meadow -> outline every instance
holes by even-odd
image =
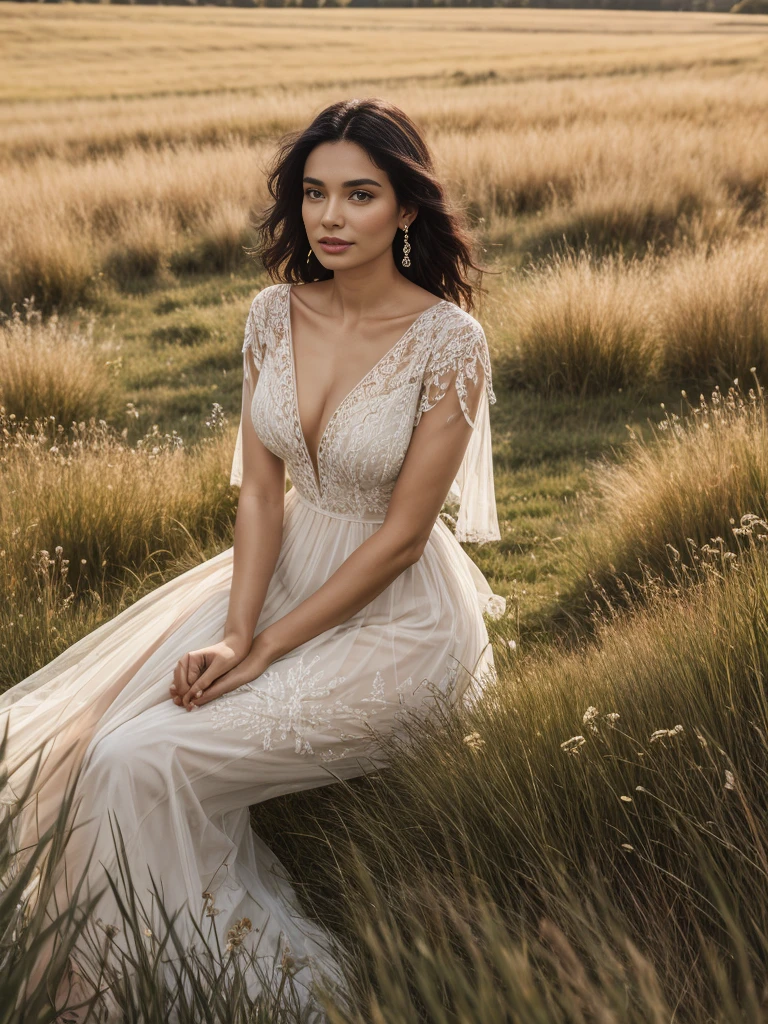
[[[346,951],[355,1005],[328,1005],[330,1024],[358,1022],[754,1022],[768,1013],[768,806],[764,798],[768,747],[768,440],[764,389],[768,373],[768,17],[640,11],[247,9],[2,3],[0,21],[0,686],[6,689],[158,584],[230,546],[238,491],[227,484],[240,403],[242,330],[251,298],[268,279],[244,253],[266,196],[264,175],[277,139],[338,97],[381,95],[402,106],[422,127],[453,201],[467,219],[488,272],[476,311],[490,342],[498,402],[491,410],[501,542],[465,547],[507,602],[507,617],[487,621],[500,679],[471,710],[439,705],[391,740],[388,769],[254,807],[254,827],[287,866],[307,908],[332,925]],[[182,1021],[294,1021],[289,1007],[245,1005],[236,983],[197,965],[198,997],[180,1010]],[[156,982],[152,957],[141,956],[141,986],[125,991],[126,1020],[165,1021],[178,995]],[[10,1006],[23,970],[23,949],[2,937],[0,1004]],[[33,945],[40,920],[23,920],[14,889],[0,900],[0,936],[23,927]],[[0,835],[0,871],[10,853]],[[50,1020],[42,998],[34,1020]]]

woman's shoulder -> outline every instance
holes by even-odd
[[[256,311],[268,307],[271,301],[275,299],[281,291],[282,291],[288,286],[283,283],[273,283],[264,286],[259,290],[253,298],[251,304],[251,311]]]
[[[483,368],[487,393],[491,404],[496,401],[492,385],[492,371],[489,347],[483,327],[474,316],[455,303],[446,300],[441,309],[436,330],[433,334],[425,369],[425,380],[442,380],[445,374],[456,378],[457,384],[467,378],[476,379],[478,364]]]
[[[485,333],[481,323],[470,313],[457,304],[449,300],[444,300],[439,309],[438,328],[434,336],[435,347],[439,350],[449,349],[458,346],[473,346],[479,344],[486,345]]]

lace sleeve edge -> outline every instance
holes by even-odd
[[[426,366],[421,393],[414,420],[414,427],[418,424],[422,413],[435,407],[453,382],[457,391],[461,408],[467,422],[474,429],[477,422],[477,413],[474,421],[468,412],[466,381],[471,380],[477,385],[478,379],[477,363],[478,359],[484,371],[484,391],[490,405],[497,403],[493,388],[490,356],[486,336],[481,324],[466,313],[466,318],[458,334],[450,336],[445,344],[436,352],[431,352]]]
[[[265,292],[269,289],[262,289],[253,299],[246,320],[241,351],[243,355],[245,377],[249,380],[247,353],[250,348],[257,371],[261,371],[265,349],[264,334],[264,322],[262,314],[265,299],[264,298]]]

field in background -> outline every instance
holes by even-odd
[[[489,623],[502,685],[475,717],[449,717],[373,781],[272,801],[254,811],[261,833],[357,952],[359,966],[382,983],[380,1020],[414,1023],[437,989],[449,993],[461,1020],[508,1020],[493,994],[501,985],[525,1023],[597,1018],[612,1022],[737,1021],[740,1002],[759,1020],[763,919],[719,910],[717,885],[739,908],[765,907],[763,767],[767,750],[768,601],[762,536],[768,531],[768,452],[761,388],[768,379],[768,17],[675,13],[519,10],[286,10],[2,3],[0,18],[0,309],[9,316],[0,337],[0,689],[13,684],[147,590],[229,545],[237,495],[227,484],[240,398],[242,329],[251,297],[267,280],[242,254],[265,196],[264,175],[277,137],[340,97],[380,95],[399,103],[422,127],[453,199],[465,211],[492,274],[477,312],[491,343],[497,404],[491,408],[501,543],[467,548],[508,602],[509,616]],[[376,946],[348,840],[358,843],[394,918],[373,917]],[[488,918],[468,879],[483,881],[499,918]],[[422,926],[437,957],[417,951]],[[440,900],[448,892],[470,930]],[[472,978],[465,965],[476,953],[484,964]],[[599,879],[584,867],[596,855]]]
[[[343,90],[353,83],[376,82],[389,87],[402,80],[435,80],[443,76],[487,74],[521,77],[605,73],[631,69],[641,71],[686,66],[702,60],[723,65],[764,58],[768,17],[674,12],[491,10],[295,10],[57,4],[38,9],[28,4],[4,3],[1,14],[0,57],[5,68],[0,93],[2,100],[74,99],[208,93],[226,90],[339,86]]]

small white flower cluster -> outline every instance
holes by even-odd
[[[599,729],[596,720],[599,716],[599,712],[597,708],[593,706],[589,706],[585,712],[582,719],[583,723],[594,733],[598,733]],[[610,727],[615,728],[616,721],[621,717],[619,712],[611,712],[601,716],[608,721]]]
[[[655,742],[660,739],[665,738],[672,738],[683,731],[683,725],[679,724],[670,729],[659,729],[654,731],[650,737],[650,742]]]
[[[479,752],[485,744],[485,740],[481,738],[480,733],[476,731],[474,731],[463,738],[462,742],[472,750],[476,752]]]
[[[221,911],[215,908],[215,900],[213,894],[209,891],[204,891],[202,895],[204,900],[204,911],[205,915],[212,918],[220,913]]]
[[[212,411],[210,417],[205,420],[205,425],[213,432],[221,431],[225,429],[227,424],[227,418],[223,408],[219,403],[215,402],[212,405]]]
[[[768,522],[757,515],[753,513],[746,513],[740,517],[740,527],[734,527],[732,532],[736,535],[750,536],[754,535],[757,539],[764,540],[768,534]],[[759,530],[763,532],[756,532]]]
[[[583,724],[587,725],[593,733],[597,733],[599,730],[594,720],[598,715],[599,713],[597,708],[593,706],[589,706],[583,716]]]
[[[578,748],[586,742],[585,737],[581,735],[577,735],[565,741],[560,744],[561,748],[567,753],[578,754],[579,752]]]
[[[233,927],[228,930],[227,937],[228,941],[226,947],[226,951],[232,952],[241,947],[246,936],[252,929],[252,924],[249,918],[245,917],[235,922]]]

